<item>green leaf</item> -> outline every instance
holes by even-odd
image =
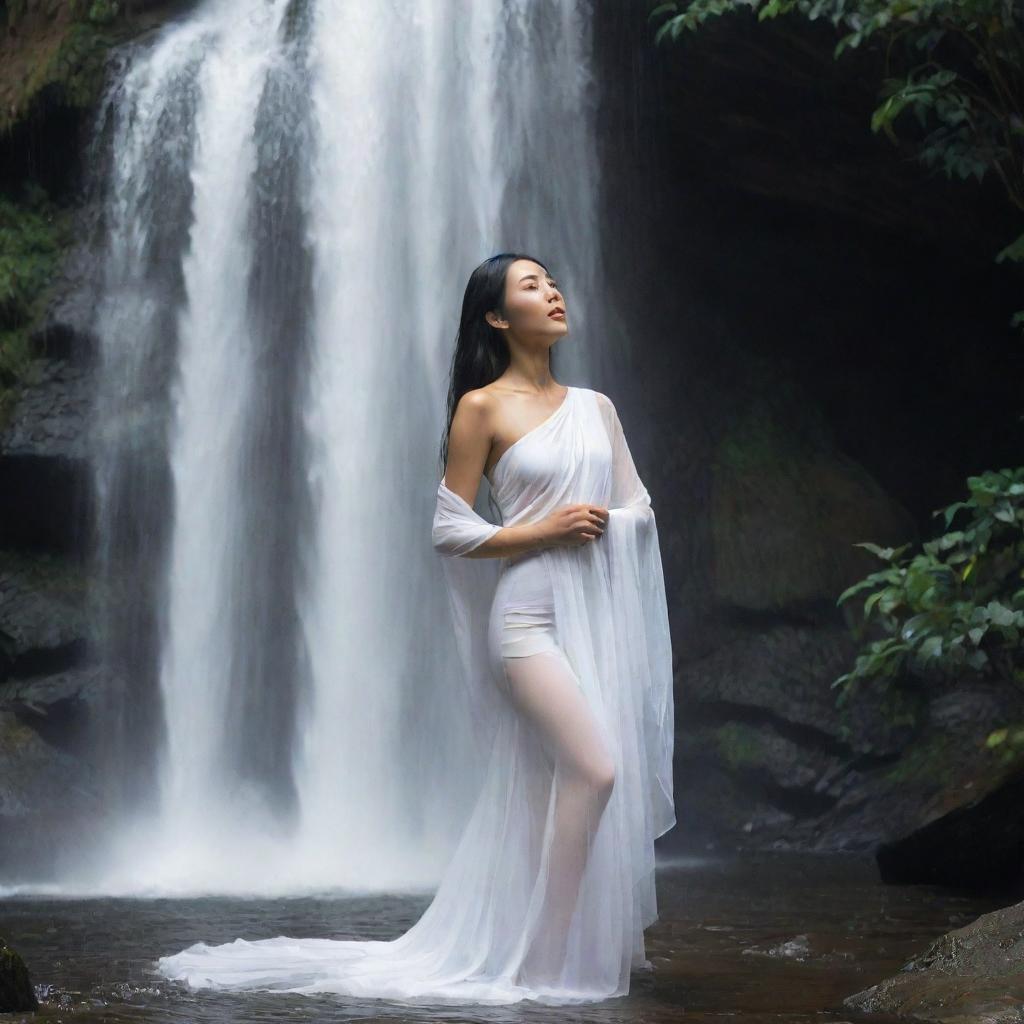
[[[1012,242],[999,251],[995,258],[995,262],[1002,262],[1007,259],[1016,262],[1024,262],[1024,234],[1021,234]]]
[[[948,530],[952,519],[960,509],[968,509],[972,507],[970,502],[961,501],[951,504],[944,509],[934,510],[933,515],[945,514],[945,526]]]
[[[667,34],[671,31],[673,24],[673,20],[668,20],[661,25],[656,32],[654,38],[654,44],[658,45]]]
[[[658,5],[648,14],[648,20],[652,20],[661,15],[670,11],[675,12],[677,9],[677,4],[674,2],[666,2]]]
[[[923,613],[910,617],[903,626],[900,632],[902,639],[908,642],[915,642],[920,636],[924,632],[930,628],[931,618],[928,614]]]
[[[991,749],[1005,742],[1009,733],[1008,728],[1000,728],[990,733],[985,742],[986,747]]]
[[[979,672],[983,670],[989,661],[988,657],[985,651],[980,648],[971,652],[967,659],[968,665]]]
[[[997,601],[994,600],[989,602],[986,608],[993,624],[1001,626],[1008,626],[1013,625],[1016,620],[1016,614],[1013,610],[1006,607]]]
[[[890,547],[888,548],[883,548],[876,544],[869,542],[859,542],[852,545],[864,548],[882,559],[887,561],[891,560],[894,554],[894,549]]]
[[[837,604],[841,603],[863,590],[874,586],[878,586],[880,582],[873,573],[872,576],[861,580],[844,590],[837,599]]]

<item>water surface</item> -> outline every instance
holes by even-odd
[[[166,981],[154,972],[154,959],[198,941],[221,942],[279,935],[389,939],[407,929],[428,905],[429,895],[161,899],[12,896],[0,901],[0,933],[23,955],[43,1003],[40,1013],[23,1019],[93,1022],[189,1022],[217,1024],[280,1021],[493,1021],[638,1022],[723,1020],[795,1023],[859,1019],[842,1008],[842,998],[891,974],[936,937],[1014,899],[967,894],[932,886],[883,886],[871,858],[760,854],[726,859],[672,859],[658,868],[660,920],[646,932],[652,972],[634,972],[629,996],[576,1008],[551,1008],[527,1002],[503,1007],[410,1006],[386,1001],[273,993],[188,992],[180,983]]]

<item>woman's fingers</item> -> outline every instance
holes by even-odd
[[[608,518],[608,510],[604,507],[584,503],[576,505],[575,509],[582,513],[583,518],[574,524],[574,530],[582,542],[589,542],[599,539],[603,534]]]

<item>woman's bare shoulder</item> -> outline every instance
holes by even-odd
[[[461,411],[477,422],[486,422],[491,418],[497,405],[497,399],[488,386],[467,390],[460,398],[455,411],[457,416]]]

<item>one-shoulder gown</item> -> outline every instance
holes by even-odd
[[[649,494],[637,473],[616,410],[607,396],[585,387],[570,387],[559,408],[505,451],[491,471],[490,488],[503,522],[490,523],[440,480],[431,538],[443,566],[469,711],[484,768],[478,797],[431,903],[411,929],[391,941],[278,937],[213,945],[198,943],[156,962],[159,973],[195,988],[322,993],[428,1004],[541,1002],[558,1005],[595,1001],[628,994],[632,969],[651,969],[645,955],[644,929],[657,919],[654,840],[675,825],[672,766],[674,727],[672,653],[657,527]],[[520,970],[532,938],[544,926],[545,886],[555,827],[557,775],[536,734],[506,695],[505,659],[544,651],[560,656],[585,699],[614,767],[614,783],[592,837],[561,955],[543,984],[525,983]],[[538,521],[562,505],[587,502],[610,509],[604,534],[583,546],[561,545],[532,552],[525,558],[464,557],[503,527]]]

